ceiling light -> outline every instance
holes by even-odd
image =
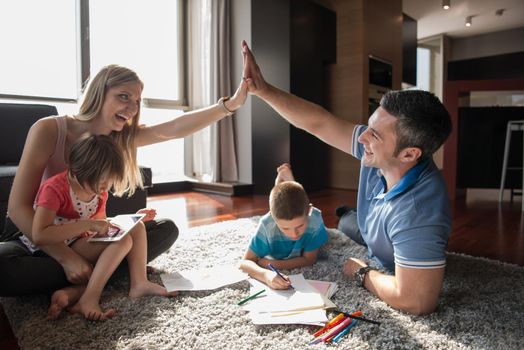
[[[472,24],[472,17],[474,16],[467,16],[466,18],[465,25],[466,27],[470,27]]]
[[[448,10],[450,7],[450,0],[442,0],[442,7],[444,10]]]

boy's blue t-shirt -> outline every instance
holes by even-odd
[[[302,256],[303,252],[312,251],[318,249],[327,242],[328,238],[327,232],[319,209],[313,208],[311,214],[308,218],[308,225],[304,233],[298,240],[294,241],[283,234],[278,227],[271,214],[268,213],[262,217],[259,223],[256,234],[252,238],[248,248],[261,258],[268,257],[277,260],[284,260]]]

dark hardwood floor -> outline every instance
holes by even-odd
[[[448,251],[468,254],[474,256],[479,256],[524,266],[524,216],[518,199],[515,203],[506,202],[501,205],[494,199],[478,197],[472,200],[459,199],[453,203],[453,227],[448,247]],[[164,195],[159,195],[148,198],[148,206],[157,209],[158,217],[170,217],[175,221],[181,230],[196,226],[209,224],[221,221],[265,214],[268,210],[268,197],[260,195],[238,197],[234,197],[192,192]],[[321,191],[310,193],[310,201],[321,210],[327,227],[336,227],[337,218],[334,212],[336,207],[342,204],[346,204],[352,206],[356,206],[356,191],[330,189]],[[9,324],[0,305],[0,349],[18,349],[16,338],[14,337]]]

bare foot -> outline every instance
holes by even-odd
[[[86,286],[73,286],[71,287],[67,287],[63,289],[55,291],[51,298],[51,302],[50,306],[48,310],[48,319],[53,320],[57,320],[64,309],[78,301],[84,290]]]
[[[275,184],[286,181],[295,181],[291,168],[291,167],[289,163],[284,163],[277,168],[277,177],[275,181]]]
[[[69,312],[73,314],[79,314],[83,315],[86,319],[94,321],[104,321],[112,317],[116,314],[116,309],[109,309],[104,312],[98,304],[98,303],[83,302],[81,298],[74,306],[69,309]]]
[[[152,295],[167,296],[165,297],[171,296],[175,296],[179,293],[175,292],[169,292],[162,286],[152,282],[145,280],[145,281],[137,283],[130,288],[129,295],[130,298],[138,298],[143,296]]]

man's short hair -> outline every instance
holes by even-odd
[[[421,90],[404,90],[402,91],[391,91],[386,93],[382,98],[379,105],[389,113],[398,118],[398,122],[396,126],[397,140],[395,155],[397,155],[404,149],[408,147],[416,147],[423,151],[419,160],[429,157],[444,143],[450,134],[452,127],[450,115],[440,100],[433,94],[429,92]]]
[[[278,183],[274,186],[270,194],[270,212],[275,219],[290,220],[306,215],[309,209],[310,205],[309,199],[302,185],[294,181],[286,181]]]

